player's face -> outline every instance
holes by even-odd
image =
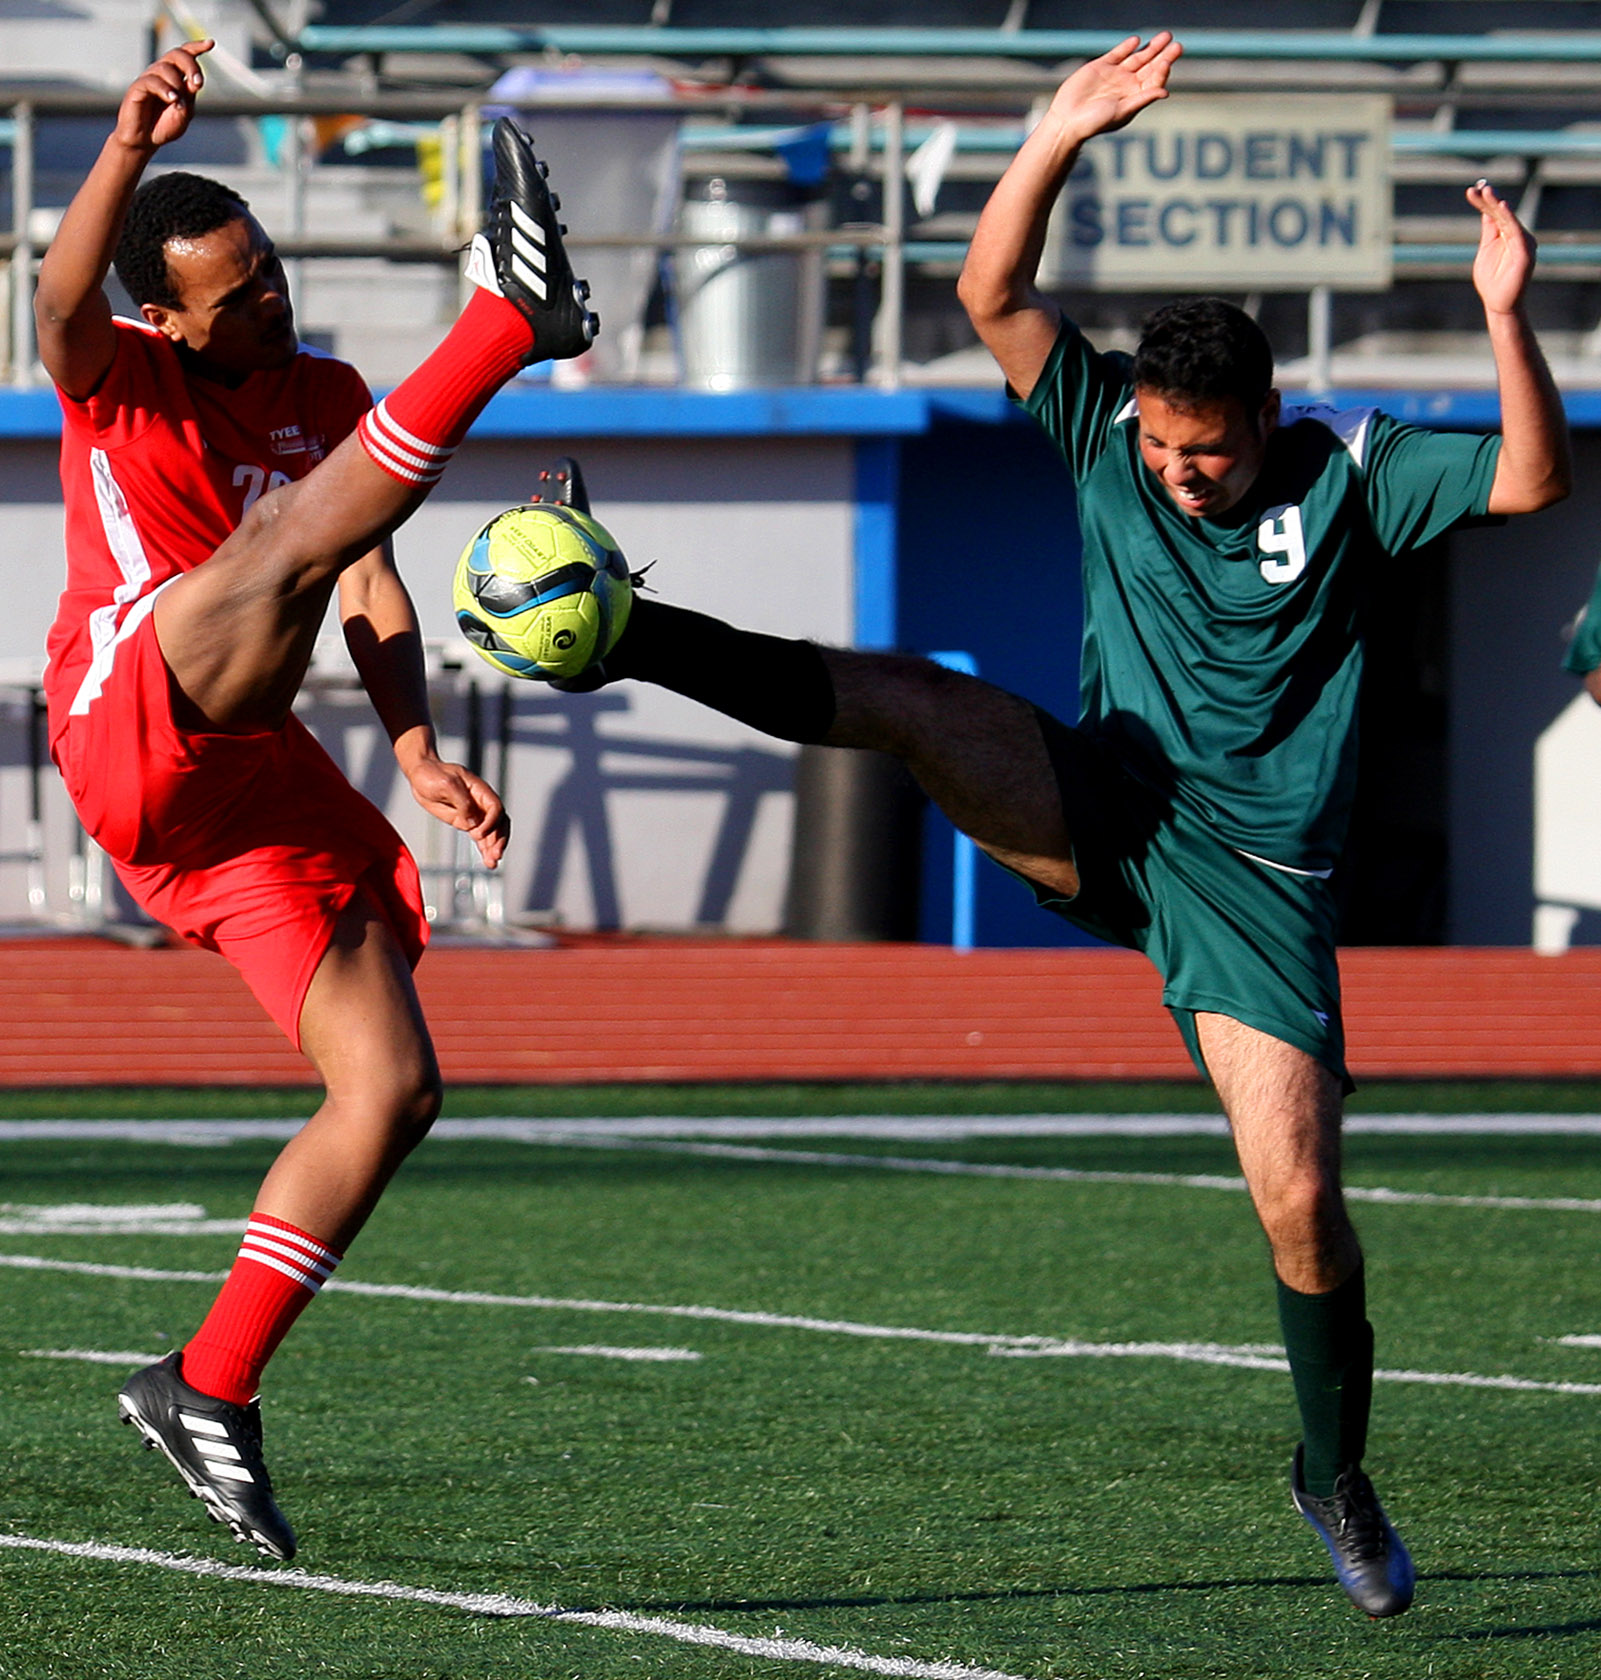
[[[1181,512],[1198,518],[1219,516],[1240,501],[1254,482],[1264,463],[1268,435],[1277,423],[1280,402],[1276,390],[1259,411],[1251,411],[1237,398],[1181,405],[1150,389],[1136,390],[1140,450],[1145,466],[1160,479],[1166,492]]]
[[[241,378],[253,372],[285,365],[296,355],[298,344],[283,266],[267,236],[252,216],[244,215],[205,235],[167,240],[165,247],[167,266],[180,304],[175,310],[147,303],[142,314],[156,327],[203,359],[209,368],[225,378]]]

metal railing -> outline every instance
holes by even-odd
[[[875,106],[822,95],[731,88],[716,94],[652,102],[690,117],[689,153],[769,147],[786,131],[758,121],[781,110],[789,123],[809,111],[832,124],[829,146],[858,178],[878,180],[883,218],[812,232],[710,238],[654,233],[570,236],[573,249],[653,249],[667,253],[727,245],[750,253],[824,250],[837,259],[868,253],[878,262],[878,309],[870,379],[887,390],[902,384],[906,266],[959,264],[966,252],[964,237],[920,237],[907,224],[902,190],[908,154],[933,132],[927,121],[908,125],[899,98]],[[296,120],[283,158],[288,178],[286,225],[273,230],[286,259],[371,258],[452,266],[480,216],[484,96],[288,90],[267,99],[210,90],[202,114],[218,118],[361,116],[380,124],[428,125],[440,136],[442,194],[435,236],[338,236],[305,230],[305,181],[313,163]],[[301,40],[306,47],[399,41],[443,50],[459,38],[534,41],[592,53],[638,51],[641,38],[688,53],[713,40],[776,51],[831,51],[846,41],[897,52],[913,36],[924,50],[946,52],[981,36],[985,52],[1016,51],[1015,37],[1000,41],[992,32],[789,30],[616,30],[555,26],[534,30],[308,30]],[[35,227],[37,128],[42,118],[113,114],[119,101],[107,92],[41,89],[9,102],[10,120],[0,119],[0,146],[10,147],[13,226],[0,234],[0,318],[8,321],[4,361],[14,387],[35,382],[32,278],[47,242]],[[1601,59],[1601,37],[1311,36],[1200,32],[1184,37],[1191,53],[1223,57],[1248,42],[1264,57],[1292,58],[1313,42],[1330,57],[1367,58],[1396,53],[1401,42],[1449,43],[1478,59]],[[1601,164],[1601,131],[1414,129],[1392,136],[1396,159],[1426,168],[1427,161],[1515,159],[1528,182],[1547,164]],[[1461,242],[1435,237],[1397,240],[1393,260],[1402,276],[1429,277],[1465,272],[1475,246],[1465,222]],[[1541,273],[1569,279],[1601,276],[1601,230],[1545,239]],[[1014,151],[1028,130],[1022,122],[959,122],[957,153],[1001,157]],[[1063,54],[1098,50],[1110,39],[1097,31],[1025,32],[1029,48],[1049,43]],[[551,103],[552,112],[637,110],[630,97],[597,96]],[[707,125],[709,107],[728,119],[721,130]]]
[[[461,248],[481,222],[483,98],[445,100],[435,96],[291,95],[266,99],[208,95],[202,113],[209,117],[358,115],[383,119],[438,122],[442,145],[442,196],[438,238],[309,236],[304,228],[306,153],[294,121],[285,161],[290,182],[288,225],[274,231],[276,247],[287,260],[343,257],[459,264]],[[706,237],[654,233],[568,236],[571,249],[654,249],[666,251],[728,246],[750,252],[830,249],[874,251],[880,264],[880,297],[874,382],[889,390],[901,385],[906,238],[900,183],[905,169],[903,112],[897,102],[882,113],[880,143],[858,158],[863,174],[872,169],[875,150],[886,212],[883,223],[863,223],[814,232]],[[10,331],[5,360],[14,388],[28,388],[35,382],[35,337],[31,295],[37,264],[49,242],[34,235],[36,129],[42,115],[114,114],[119,101],[112,95],[52,90],[10,104],[9,138],[12,158],[12,229],[0,239],[10,303]],[[637,101],[600,97],[578,100],[564,98],[551,109],[563,113],[636,109]],[[705,100],[654,101],[650,107],[706,114]],[[740,109],[771,102],[739,96],[731,102]]]
[[[294,40],[302,52],[342,54],[572,54],[586,57],[647,56],[685,60],[768,57],[1029,59],[1053,63],[1097,56],[1118,43],[1128,33],[1099,30],[840,28],[639,27],[556,24],[521,27],[440,24],[415,26],[307,26]],[[1193,59],[1383,63],[1601,63],[1601,33],[1504,34],[1384,33],[1278,30],[1242,31],[1196,29],[1181,32],[1186,55]]]

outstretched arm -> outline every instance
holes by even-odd
[[[975,327],[1015,391],[1026,398],[1040,375],[1060,329],[1061,313],[1056,304],[1037,289],[1036,280],[1050,214],[1084,143],[1096,135],[1120,129],[1149,104],[1167,97],[1168,74],[1183,49],[1165,30],[1142,46],[1137,36],[1128,38],[1102,57],[1081,66],[1059,89],[1046,114],[1027,139],[997,185],[980,218],[958,284],[958,295]]]
[[[1481,214],[1480,244],[1473,267],[1473,283],[1483,303],[1496,367],[1502,418],[1502,447],[1487,507],[1492,515],[1536,511],[1564,499],[1572,490],[1571,450],[1562,402],[1525,310],[1525,294],[1534,268],[1535,240],[1486,180],[1468,189],[1467,199]]]
[[[439,820],[468,834],[488,867],[496,868],[506,848],[510,822],[500,799],[487,782],[466,768],[440,759],[428,701],[420,632],[411,600],[386,547],[376,549],[347,569],[340,577],[340,612],[347,645],[417,802]]]
[[[171,50],[138,77],[124,95],[113,131],[67,210],[42,264],[34,302],[40,356],[53,381],[69,396],[80,400],[92,394],[110,368],[116,341],[110,305],[102,289],[134,191],[151,156],[187,130],[204,77],[198,59],[214,45],[207,38]]]

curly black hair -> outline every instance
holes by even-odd
[[[1145,321],[1134,358],[1133,375],[1135,385],[1183,402],[1213,402],[1235,396],[1251,414],[1260,410],[1273,381],[1273,353],[1264,333],[1251,316],[1223,299],[1208,297],[1170,303],[1154,311]]]
[[[168,239],[204,236],[248,213],[248,204],[239,194],[222,183],[192,173],[177,171],[154,177],[141,185],[132,198],[113,261],[119,280],[137,305],[148,303],[174,309],[181,305],[166,262],[165,246]]]

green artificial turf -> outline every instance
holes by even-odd
[[[1156,1358],[1009,1358],[972,1346],[634,1312],[375,1298],[329,1291],[307,1312],[267,1379],[268,1458],[312,1573],[640,1615],[1041,1680],[1276,1676],[1575,1680],[1601,1672],[1600,1396],[1393,1383],[1378,1386],[1370,1467],[1421,1571],[1418,1608],[1392,1624],[1370,1624],[1348,1605],[1285,1493],[1294,1411],[1284,1375]],[[668,1145],[618,1149],[432,1139],[393,1185],[340,1275],[353,1280],[581,1301],[711,1307],[894,1328],[1105,1341],[1276,1343],[1268,1263],[1243,1194],[1171,1185],[977,1177],[689,1154]],[[702,1648],[657,1635],[193,1578],[154,1567],[0,1549],[0,1675],[7,1680],[263,1680],[825,1676],[854,1670]],[[113,1419],[117,1368],[20,1356],[33,1348],[161,1351],[184,1340],[210,1299],[209,1284],[0,1269],[0,1532],[250,1562]],[[1381,1367],[1601,1384],[1601,1351],[1562,1347],[1555,1337],[1601,1331],[1600,1212],[1361,1204]],[[273,1146],[30,1140],[0,1142],[0,1200],[17,1205],[184,1202],[242,1219]],[[1601,1198],[1601,1156],[1592,1139],[1357,1136],[1347,1146],[1352,1184],[1453,1194]],[[1222,1138],[1035,1138],[906,1143],[832,1138],[783,1148],[1135,1173],[1233,1173]],[[231,1237],[0,1234],[0,1253],[185,1271],[226,1268]],[[572,1114],[571,1093],[499,1093],[460,1093],[455,1112]],[[740,1092],[654,1092],[627,1113],[732,1113]],[[172,1095],[116,1093],[44,1113],[177,1114]],[[643,1363],[542,1349],[591,1345],[689,1349],[697,1361]],[[960,1112],[961,1087],[923,1086],[872,1112]],[[824,1112],[821,1091],[743,1092],[752,1113]],[[989,1105],[1032,1112],[1062,1104],[1061,1087],[993,1088]],[[1557,1107],[1476,1090],[1463,1107]],[[832,1112],[866,1113],[874,1091],[834,1091]],[[229,1113],[219,1093],[199,1093],[191,1113]],[[1146,1107],[1183,1106],[1161,1087]]]
[[[859,1084],[799,1083],[794,1084],[454,1086],[446,1091],[446,1116],[586,1117],[591,1116],[886,1116],[1054,1113],[1217,1113],[1217,1102],[1210,1088],[1197,1082],[1081,1082],[926,1081]],[[0,1119],[30,1117],[251,1117],[304,1116],[315,1105],[316,1092],[307,1088],[127,1087],[0,1089]],[[1364,1085],[1348,1103],[1352,1114],[1504,1112],[1601,1113],[1601,1081],[1500,1081],[1386,1081]]]

